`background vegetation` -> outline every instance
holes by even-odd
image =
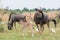
[[[31,31],[30,33],[31,29],[29,28],[27,28],[27,32],[24,34],[26,34],[23,38],[22,27],[22,26],[18,24],[15,25],[17,25],[17,29],[16,31],[13,27],[13,30],[9,31],[11,30],[8,30],[6,22],[5,24],[2,24],[0,21],[0,40],[60,40],[60,23],[57,24],[57,28],[54,28],[54,24],[51,22],[50,25],[50,29],[52,29],[53,27],[56,31],[56,33],[51,32],[51,30],[50,30],[50,34],[47,26],[48,25],[44,25],[44,31],[42,35],[41,35],[35,30],[34,29],[34,34],[35,34],[33,38],[31,35]],[[0,9],[0,17],[1,15],[2,14],[6,14],[4,13],[8,14],[11,13],[15,13],[19,12],[17,13],[28,12],[35,12],[35,10],[34,9],[36,8],[31,9],[29,9],[25,7],[21,10],[22,9],[12,9],[14,10],[10,9],[9,8],[9,7],[4,8],[6,9]],[[42,8],[42,10],[46,12],[53,11],[60,11],[60,8],[56,9],[53,8],[51,9]],[[34,25],[35,27],[37,26],[35,25]],[[4,23],[4,22],[3,21],[3,23]],[[1,27],[1,25],[2,25],[2,26]]]
[[[25,6],[22,10],[20,9],[9,9],[8,5],[5,9],[2,10],[8,11],[12,13],[20,12],[18,13],[27,12],[34,12],[35,10],[35,8],[31,9],[29,9],[26,7]],[[60,8],[55,9],[53,8],[51,9],[41,8],[44,12],[55,11],[60,11]],[[0,10],[1,10],[1,9],[0,8]]]

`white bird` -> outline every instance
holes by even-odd
[[[56,33],[56,32],[52,27],[51,31],[54,33]]]

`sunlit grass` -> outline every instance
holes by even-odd
[[[35,33],[34,31],[34,37],[32,37],[30,32],[29,31],[31,30],[26,30],[28,31],[24,34],[27,34],[23,37],[22,29],[21,25],[20,27],[18,23],[17,26],[17,30],[14,29],[10,31],[7,29],[7,25],[3,25],[4,29],[4,32],[2,33],[0,33],[0,40],[60,40],[60,24],[57,25],[57,28],[55,28],[53,23],[50,23],[50,27],[52,27],[49,29],[54,28],[56,31],[56,33],[50,32],[50,34],[47,26],[48,25],[44,25],[44,31],[42,35],[41,35],[35,30],[34,29]],[[28,27],[28,29],[29,29],[29,28]]]

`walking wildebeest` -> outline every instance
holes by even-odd
[[[16,27],[16,22],[20,22],[22,19],[24,23],[25,21],[26,23],[26,16],[25,16],[21,14],[10,14],[8,22],[8,29],[11,30],[13,26],[13,23],[15,23],[15,29]]]
[[[40,33],[42,33],[44,29],[44,26],[42,25],[47,24],[50,31],[50,29],[49,22],[52,21],[54,22],[56,28],[56,24],[57,24],[55,19],[50,19],[49,20],[48,15],[44,14],[42,10],[38,9],[36,9],[35,8],[36,12],[34,15],[34,21],[37,26],[38,29]],[[40,26],[40,30],[38,25],[38,23]]]

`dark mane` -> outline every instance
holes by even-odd
[[[12,14],[10,14],[8,21],[10,21],[11,17]]]

